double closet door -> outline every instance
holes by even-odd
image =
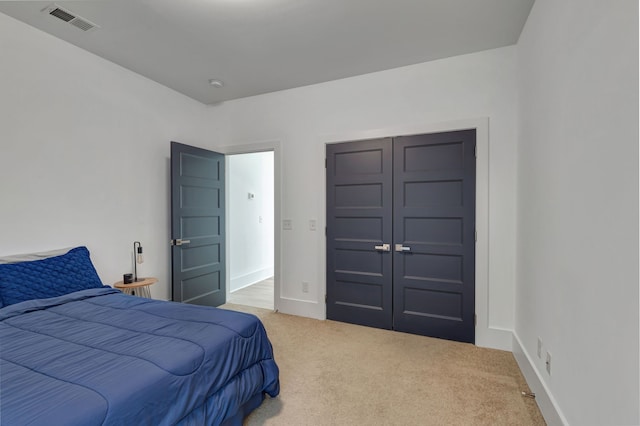
[[[327,145],[327,319],[466,342],[474,343],[475,331],[475,129],[449,132],[340,143]]]

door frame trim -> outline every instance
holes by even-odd
[[[511,351],[512,347],[512,331],[491,325],[490,312],[489,264],[490,260],[489,231],[489,212],[490,208],[489,197],[489,154],[490,150],[489,129],[489,117],[465,119],[435,123],[419,124],[411,124],[375,129],[357,132],[347,132],[339,134],[329,134],[322,136],[324,145],[358,140],[411,135],[472,129],[476,129],[476,228],[477,234],[475,268],[475,309],[477,317],[477,324],[475,333],[477,346],[494,348]],[[323,192],[322,209],[326,225],[326,176],[323,180]],[[323,258],[322,279],[326,294],[326,258]],[[322,241],[322,253],[326,253],[326,240]],[[326,318],[326,303],[324,309],[324,318]]]
[[[281,222],[282,190],[281,155],[282,148],[280,141],[267,141],[269,142],[253,143],[216,147],[215,150],[227,156],[238,154],[244,154],[273,151],[274,155],[274,310],[279,312],[281,304],[281,276],[282,266],[281,243]],[[225,230],[226,234],[226,243],[228,248],[230,243],[229,221],[227,221]],[[227,274],[226,281],[227,297],[229,296],[230,282],[230,274]],[[230,256],[226,257],[226,268],[230,272]],[[229,175],[225,176],[227,186],[229,181]],[[225,167],[225,173],[229,173],[229,168]],[[228,215],[228,202],[226,205]]]

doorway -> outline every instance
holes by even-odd
[[[327,318],[336,320],[473,343],[475,339],[475,130],[457,131],[342,143],[327,146]]]
[[[274,211],[275,207],[274,180],[274,151],[239,154],[227,155],[227,170],[228,190],[227,194],[229,242],[228,252],[229,260],[229,293],[226,302],[236,304],[274,310]]]

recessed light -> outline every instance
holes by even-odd
[[[225,85],[224,84],[221,80],[215,79],[209,79],[209,84],[214,87],[217,88],[221,88]]]

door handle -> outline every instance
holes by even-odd
[[[381,244],[383,245],[378,245],[374,246],[375,250],[379,251],[388,252],[391,250],[390,245],[391,244]]]
[[[189,244],[191,242],[190,240],[174,239],[170,241],[171,246],[180,246],[185,244]]]
[[[408,252],[412,249],[410,247],[406,247],[401,244],[395,244],[395,251],[398,252]]]

